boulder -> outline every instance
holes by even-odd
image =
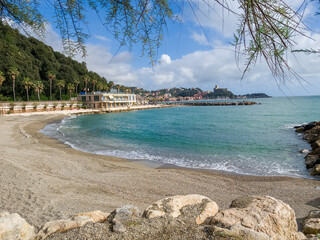
[[[304,127],[300,126],[296,126],[294,127],[296,132],[299,133],[303,133],[305,131]]]
[[[318,155],[314,155],[310,153],[305,157],[305,162],[307,169],[312,168],[317,164],[319,164],[320,163],[320,159]]]
[[[120,208],[118,208],[109,215],[108,220],[112,222],[113,226],[112,228],[114,232],[120,233],[125,232],[127,231],[126,226],[132,223],[137,221],[137,218],[141,217],[140,216],[140,212],[138,208],[138,207],[131,205],[127,205]]]
[[[218,230],[226,232],[230,235],[237,236],[244,239],[281,239],[294,240],[298,239],[298,230],[294,212],[291,207],[283,202],[272,197],[267,196],[265,197],[249,197],[237,199],[231,204],[231,208],[219,212],[211,219],[210,224],[215,225]]]
[[[218,211],[218,205],[213,201],[207,197],[195,194],[189,195],[179,195],[171,197],[166,198],[158,201],[146,208],[143,214],[143,216],[150,219],[160,217],[167,216],[175,218],[182,214],[183,214],[183,208],[187,206],[194,207],[199,207],[199,214],[195,218],[196,224],[201,224],[205,222],[209,218],[214,216]]]
[[[320,139],[319,139],[315,141],[311,144],[312,149],[316,149],[320,147]]]
[[[16,213],[10,214],[7,212],[0,212],[0,239],[3,240],[9,240],[13,239],[20,240],[30,240],[35,238],[35,232],[34,227],[28,224],[25,219],[23,219],[20,215]]]
[[[106,220],[109,215],[108,213],[105,213],[99,210],[97,210],[95,211],[82,213],[75,215],[78,216],[86,216],[93,219],[94,222],[101,222],[99,223],[106,221]]]
[[[303,137],[303,139],[309,143],[312,143],[316,141],[317,139],[318,141],[318,135],[316,134],[312,134],[308,133],[310,134],[305,134]]]
[[[320,233],[320,218],[309,218],[305,220],[303,227],[303,232],[306,234],[316,234]]]
[[[311,151],[307,149],[303,149],[299,152],[304,153],[309,153]]]
[[[320,175],[320,164],[316,164],[312,169],[311,168],[309,172],[311,176]]]
[[[303,230],[304,234],[308,235],[309,234],[316,234],[320,233],[320,210],[312,210],[314,211],[310,211],[308,215],[304,221],[303,226]]]
[[[78,214],[73,217],[69,219],[64,219],[52,221],[45,223],[40,230],[37,235],[36,239],[40,240],[45,239],[49,236],[54,233],[59,233],[64,232],[71,229],[78,228],[79,228],[85,225],[86,223],[91,222],[102,222],[106,220],[109,214],[96,210],[97,211],[82,213]]]
[[[54,233],[61,232],[59,233],[64,232],[68,230],[80,227],[89,222],[93,222],[94,221],[90,218],[85,216],[77,216],[71,219],[65,219],[60,220],[52,221],[45,223],[37,235],[37,239],[41,240],[45,239],[49,236]]]

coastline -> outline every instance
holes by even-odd
[[[282,200],[290,205],[295,211],[298,219],[305,217],[310,210],[315,210],[320,204],[320,182],[315,180],[286,177],[265,177],[229,174],[208,170],[189,169],[169,166],[163,166],[159,168],[149,167],[136,161],[82,152],[74,149],[65,144],[44,135],[38,131],[51,122],[62,120],[66,116],[59,114],[41,115],[34,115],[28,116],[0,116],[0,129],[2,133],[0,155],[0,209],[10,212],[17,212],[30,223],[38,227],[43,222],[68,216],[79,212],[90,211],[98,209],[107,212],[117,207],[129,204],[137,205],[141,209],[145,208],[149,203],[168,196],[195,193],[206,196],[216,201],[221,208],[227,208],[233,199],[245,195],[268,195]]]

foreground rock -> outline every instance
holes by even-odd
[[[320,210],[314,210],[316,211],[311,211],[308,216],[305,220],[303,226],[303,232],[307,235],[315,235],[320,233]]]
[[[234,200],[229,208],[218,213],[210,222],[212,225],[216,226],[215,231],[221,232],[232,236],[236,236],[245,239],[259,240],[270,239],[281,239],[294,240],[299,239],[298,234],[298,230],[294,211],[290,206],[277,199],[267,196],[265,197],[244,197]]]
[[[305,161],[306,167],[309,171],[310,175],[314,176],[315,175],[320,175],[320,122],[311,122],[307,124],[295,127],[296,131],[296,132],[304,134],[303,135],[303,139],[309,143],[310,143],[312,149],[305,157]]]
[[[183,213],[183,208],[186,206],[192,206],[199,205],[200,215],[196,216],[195,220],[197,224],[201,224],[205,222],[209,217],[213,217],[219,210],[218,206],[215,202],[208,198],[197,194],[190,195],[182,196],[181,195],[170,197],[160,200],[156,202],[145,210],[143,215],[150,219],[158,217],[169,216],[175,218],[179,216],[179,215]]]
[[[271,197],[242,197],[233,201],[229,209],[219,211],[216,203],[210,199],[200,195],[193,194],[184,196],[179,195],[160,200],[149,206],[141,215],[139,209],[135,206],[129,205],[118,208],[109,214],[98,211],[77,214],[71,218],[46,222],[36,236],[33,227],[27,224],[18,214],[0,213],[0,239],[10,240],[12,239],[41,240],[45,239],[52,240],[70,239],[85,240],[89,239],[102,240],[106,239],[111,240],[174,240],[189,239],[198,240],[202,239],[227,240],[287,240],[306,239],[304,234],[298,232],[294,211],[286,204],[281,201]],[[312,213],[305,221],[304,232],[313,239],[317,236],[313,234],[320,230],[320,211]]]
[[[30,226],[20,215],[16,213],[10,214],[7,212],[0,212],[0,239],[3,240],[9,240],[13,239],[20,240],[30,240],[35,238],[35,232],[34,227]]]
[[[140,212],[137,206],[127,205],[120,208],[118,208],[110,214],[108,220],[113,224],[112,229],[115,232],[119,233],[126,232],[127,230],[126,226],[130,225],[131,224],[138,223],[138,219],[140,216]]]
[[[92,212],[82,213],[79,214],[70,219],[65,219],[53,221],[48,222],[43,225],[41,229],[38,233],[36,239],[40,240],[45,239],[49,236],[53,234],[58,232],[61,233],[71,229],[78,228],[79,228],[90,222],[104,222],[107,218],[109,214],[101,212],[102,211],[97,210]]]

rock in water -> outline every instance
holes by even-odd
[[[182,214],[183,214],[183,208],[187,206],[194,207],[198,206],[200,211],[198,215],[196,216],[195,220],[197,224],[201,224],[205,222],[208,218],[212,217],[217,213],[219,209],[217,204],[213,201],[207,197],[195,194],[186,195],[185,196],[179,195],[163,199],[156,202],[150,206],[144,211],[143,216],[150,219],[165,216],[169,216],[175,218]]]
[[[311,176],[320,175],[320,164],[316,164],[312,169],[311,168],[309,172]]]
[[[254,240],[263,239],[279,239],[294,240],[299,239],[298,234],[298,230],[294,211],[290,206],[272,197],[267,196],[265,197],[255,197],[238,206],[236,202],[230,205],[234,208],[227,209],[217,213],[210,223],[216,226],[214,231],[221,232],[233,236],[237,236],[244,239],[250,239]],[[243,201],[236,200],[242,203]]]
[[[3,240],[13,240],[11,239],[20,240],[30,240],[35,238],[35,236],[34,227],[28,224],[25,219],[23,219],[20,215],[16,213],[10,214],[7,212],[0,212],[0,239]]]

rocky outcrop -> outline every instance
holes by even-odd
[[[296,132],[304,134],[303,135],[303,139],[309,143],[310,143],[312,149],[305,157],[305,161],[306,167],[309,171],[310,175],[314,176],[315,175],[320,175],[320,122],[309,122],[311,123],[299,126],[295,126]]]
[[[99,211],[80,213],[71,218],[52,221],[45,223],[36,236],[33,227],[28,224],[17,214],[10,214],[6,212],[0,212],[0,239],[11,240],[11,239],[42,240],[74,239],[81,240],[89,239],[130,240],[167,240],[194,239],[237,240],[241,239],[246,240],[286,240],[305,239],[305,235],[298,232],[294,211],[286,204],[279,200],[268,196],[262,197],[242,197],[233,201],[229,209],[219,211],[216,203],[209,198],[195,194],[183,196],[179,195],[165,198],[156,202],[145,209],[142,215],[136,206],[128,205],[118,208],[109,214]],[[304,224],[304,232],[312,237],[320,230],[320,210],[309,215]]]
[[[179,215],[183,213],[183,208],[186,206],[193,206],[198,205],[199,211],[199,215],[196,216],[195,220],[197,224],[201,224],[205,222],[207,218],[212,217],[217,213],[219,209],[217,204],[209,198],[200,195],[194,194],[190,194],[192,195],[188,195],[182,196],[180,195],[166,198],[158,201],[153,204],[146,209],[143,214],[147,218],[151,219],[153,218],[162,217],[166,215],[175,218],[179,216]]]
[[[28,224],[25,219],[23,219],[20,215],[16,213],[10,214],[7,212],[0,212],[0,239],[3,240],[33,240],[35,237],[35,231],[34,227]]]
[[[298,230],[294,211],[290,206],[277,199],[267,196],[265,197],[244,197],[236,200],[231,204],[231,208],[218,212],[216,216],[210,220],[210,224],[216,226],[215,231],[233,236],[237,236],[246,239],[264,240],[265,239],[281,239],[294,240],[298,239]]]

